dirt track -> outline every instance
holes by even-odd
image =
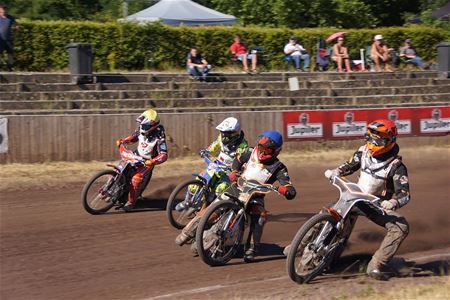
[[[179,232],[168,225],[163,208],[169,192],[181,178],[157,178],[147,190],[143,211],[128,214],[120,213],[111,213],[101,216],[91,216],[84,211],[79,200],[82,184],[59,190],[32,190],[20,192],[2,192],[1,197],[1,276],[0,299],[153,299],[212,297],[216,298],[245,297],[259,298],[263,297],[280,298],[305,296],[323,298],[331,287],[342,293],[361,290],[367,282],[379,289],[391,288],[393,283],[378,283],[354,273],[348,274],[347,279],[337,278],[323,278],[308,286],[299,286],[291,282],[286,275],[282,247],[288,244],[301,224],[310,216],[336,197],[337,192],[322,175],[324,169],[332,166],[310,162],[300,163],[287,162],[299,196],[291,203],[271,195],[266,202],[272,217],[263,234],[264,252],[259,261],[252,264],[244,264],[241,259],[234,259],[228,266],[212,268],[191,255],[188,247],[179,247],[174,244],[174,238]],[[448,150],[429,152],[425,158],[412,155],[403,157],[409,169],[412,192],[412,202],[401,210],[411,224],[411,233],[400,249],[400,256],[416,258],[422,256],[434,266],[439,265],[443,256],[435,254],[449,253],[450,239],[450,220],[449,161]],[[364,219],[360,219],[353,233],[349,248],[344,255],[343,266],[356,260],[365,261],[377,247],[384,231]],[[435,282],[437,277],[427,277],[391,279],[396,286],[420,282]]]

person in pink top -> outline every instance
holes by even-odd
[[[251,60],[252,64],[252,73],[257,73],[256,69],[257,59],[257,55],[258,54],[254,53],[249,54],[248,51],[247,47],[241,41],[240,36],[236,35],[233,40],[234,41],[230,48],[231,53],[235,56],[237,60],[242,61],[244,72],[249,72],[248,67],[248,60]]]

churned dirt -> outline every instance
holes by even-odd
[[[323,171],[339,164],[341,160],[328,157],[321,159],[297,159],[293,156],[286,156],[285,161],[298,192],[297,198],[289,202],[276,195],[269,195],[266,204],[271,216],[264,233],[262,253],[256,263],[246,264],[238,257],[225,266],[212,268],[206,265],[198,258],[191,255],[189,246],[179,247],[173,241],[179,232],[168,224],[164,210],[168,196],[177,183],[190,176],[191,169],[183,175],[165,172],[164,176],[157,174],[145,193],[146,199],[139,205],[143,208],[133,213],[112,212],[99,216],[93,216],[85,212],[81,206],[80,193],[86,176],[80,176],[61,187],[49,184],[39,188],[35,185],[20,185],[3,190],[0,195],[1,224],[0,259],[0,299],[189,299],[270,298],[343,299],[354,296],[362,297],[366,295],[421,284],[442,284],[448,281],[448,265],[450,249],[450,168],[448,147],[424,150],[416,149],[405,151],[403,157],[409,171],[412,197],[411,203],[399,211],[410,221],[411,233],[400,249],[398,256],[415,263],[413,276],[392,279],[388,282],[377,282],[362,275],[363,265],[377,248],[385,231],[364,218],[359,219],[338,271],[317,278],[312,284],[300,286],[289,280],[286,271],[286,262],[282,254],[283,247],[289,243],[303,222],[337,197],[337,191],[323,176]],[[353,151],[347,151],[340,156],[349,156]],[[21,176],[12,172],[10,177]]]

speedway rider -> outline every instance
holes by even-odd
[[[240,123],[237,118],[232,117],[228,117],[219,124],[216,128],[220,133],[216,140],[212,143],[209,146],[206,150],[206,153],[217,157],[220,161],[224,162],[227,166],[231,167],[233,161],[237,155],[238,155],[248,147],[248,143],[245,138],[244,133],[241,129]]]
[[[136,120],[140,127],[131,135],[127,137],[116,141],[117,147],[121,144],[133,143],[138,142],[138,146],[135,152],[138,155],[143,158],[143,164],[137,167],[131,181],[130,189],[127,202],[123,208],[126,212],[132,210],[138,198],[141,194],[147,183],[150,181],[155,164],[156,165],[163,163],[167,160],[167,146],[165,138],[165,132],[164,128],[160,123],[160,119],[157,112],[152,109],[148,109],[141,114]]]
[[[221,161],[231,169],[234,159],[246,149],[248,148],[248,143],[241,128],[239,120],[233,117],[228,117],[221,122],[216,128],[220,133],[216,140],[209,145],[206,149],[200,150],[200,154],[206,154],[216,156],[219,161]],[[225,174],[221,181],[215,188],[216,195],[221,194],[227,187],[228,189],[230,183],[228,178]],[[183,209],[186,205],[183,201],[177,205],[177,209]],[[191,192],[195,192],[197,185],[192,185],[188,187]],[[196,223],[198,218],[193,218],[186,227],[189,228],[191,223]],[[177,243],[181,246],[186,242],[183,238],[183,241],[177,239]],[[191,249],[196,255],[195,243],[193,243]]]
[[[366,271],[369,276],[379,280],[388,280],[387,276],[381,270],[392,258],[409,232],[409,226],[405,218],[395,211],[408,203],[410,198],[407,169],[399,155],[399,147],[396,142],[397,130],[395,122],[388,120],[377,120],[367,125],[366,144],[358,149],[353,155],[351,159],[335,169],[326,171],[326,176],[330,178],[334,176],[347,176],[361,169],[358,185],[367,193],[374,195],[382,199],[381,205],[387,214],[382,214],[377,210],[366,207],[359,207],[363,214],[376,224],[387,229],[387,233],[379,248],[375,253],[369,263]]]
[[[277,180],[281,185],[277,190],[289,200],[294,198],[296,194],[295,188],[292,186],[287,169],[284,164],[279,161],[277,157],[281,150],[283,142],[281,134],[275,131],[267,131],[258,136],[257,146],[254,148],[248,148],[241,153],[233,162],[232,167],[233,171],[230,174],[230,181],[234,182],[239,172],[245,180],[254,180],[261,184],[272,184]],[[253,204],[250,211],[251,219],[249,239],[247,242],[244,259],[247,263],[253,261],[257,252],[263,232],[263,227],[267,218],[267,213],[264,207],[264,198],[260,197],[253,200]],[[191,226],[186,226],[182,233],[177,238],[177,244],[188,239],[193,237],[198,223]],[[227,193],[239,193],[234,183],[227,191]]]

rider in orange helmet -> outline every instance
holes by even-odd
[[[379,248],[373,256],[367,268],[367,275],[379,280],[389,279],[382,270],[392,258],[409,232],[409,225],[405,218],[395,211],[410,202],[409,183],[407,169],[399,155],[399,147],[396,141],[398,133],[395,122],[383,119],[374,121],[369,124],[365,135],[366,143],[355,152],[350,160],[328,173],[337,176],[347,176],[361,169],[358,185],[367,193],[377,196],[382,200],[380,204],[385,211],[384,215],[377,211],[364,206],[360,208],[363,214],[376,224],[386,228],[387,233]]]

